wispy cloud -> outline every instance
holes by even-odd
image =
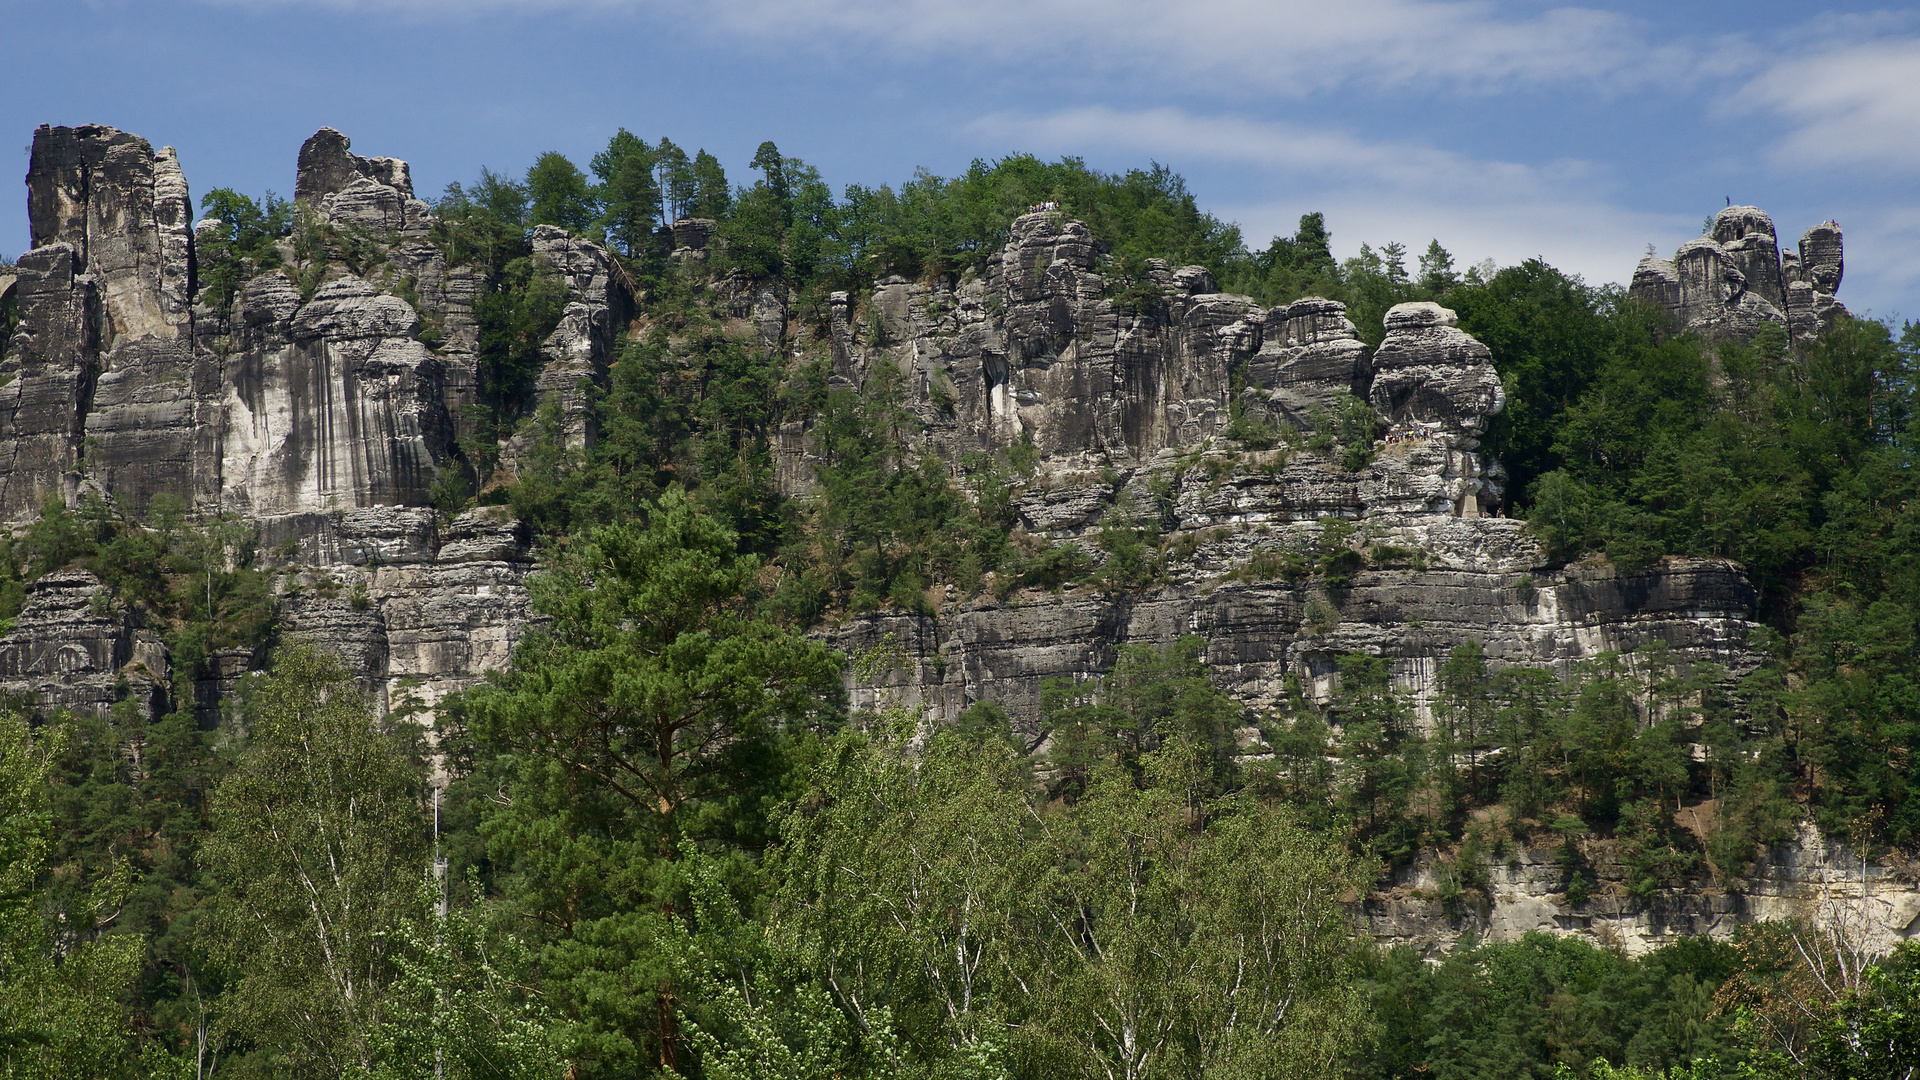
[[[692,10],[660,0],[206,0],[220,5],[259,8],[314,7],[453,17],[517,12],[625,11],[789,48],[889,51],[902,59],[941,57],[964,63],[1029,64],[1048,82],[1124,72],[1190,91],[1299,95],[1343,87],[1385,92],[1411,86],[1442,84],[1471,91],[1492,91],[1517,84],[1584,83],[1604,88],[1634,86],[1691,69],[1685,48],[1650,41],[1639,21],[1615,12],[1564,5],[1515,15],[1486,0],[1193,0],[1177,5],[1157,0],[906,0],[712,0]]]
[[[980,137],[1022,145],[1046,154],[1117,151],[1240,164],[1263,174],[1282,198],[1214,209],[1239,221],[1252,244],[1289,231],[1304,210],[1326,211],[1342,253],[1355,251],[1359,243],[1399,240],[1417,248],[1435,237],[1466,262],[1490,257],[1505,265],[1537,256],[1595,282],[1624,280],[1650,241],[1665,249],[1688,234],[1698,221],[1625,209],[1606,197],[1608,172],[1585,161],[1559,161],[1538,165],[1479,159],[1449,149],[1411,142],[1369,140],[1345,131],[1227,116],[1195,115],[1172,107],[1138,112],[1088,107],[1035,116],[997,114],[976,120],[970,127]]]
[[[1771,151],[1777,163],[1791,167],[1814,165],[1867,165],[1908,172],[1920,169],[1920,37],[1875,35],[1870,40],[1836,41],[1775,63],[1745,85],[1739,95],[1737,107],[1768,109],[1795,126]]]
[[[1095,106],[1035,115],[1000,113],[983,117],[968,125],[974,134],[1015,144],[1055,147],[1099,147],[1165,155],[1170,158],[1240,162],[1271,167],[1293,176],[1345,180],[1366,176],[1380,184],[1481,198],[1575,180],[1593,172],[1589,164],[1572,160],[1536,165],[1473,159],[1454,151],[1413,142],[1369,140],[1345,131],[1235,116],[1201,115],[1173,107],[1134,111]]]

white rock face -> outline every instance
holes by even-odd
[[[1568,902],[1556,850],[1523,849],[1487,867],[1492,901],[1486,911],[1449,912],[1433,897],[1439,890],[1439,866],[1428,857],[1397,876],[1393,885],[1357,906],[1361,924],[1382,945],[1411,945],[1437,954],[1449,951],[1469,932],[1482,941],[1511,942],[1531,932],[1578,937],[1638,956],[1691,935],[1727,941],[1740,926],[1763,920],[1803,920],[1857,942],[1871,955],[1884,955],[1898,943],[1920,934],[1920,892],[1905,867],[1860,861],[1843,846],[1825,840],[1808,825],[1794,841],[1767,852],[1741,878],[1717,887],[1703,885],[1664,893],[1653,903],[1634,901],[1619,887],[1627,875],[1609,842],[1584,842],[1583,854],[1598,876],[1594,896],[1577,904]]]
[[[409,305],[350,275],[328,283],[276,333],[261,336],[257,345],[231,358],[222,464],[222,506],[234,512],[261,516],[320,512],[357,507],[424,503],[439,466],[446,460],[451,432],[439,391],[440,360],[415,338],[419,317]],[[278,282],[267,282],[247,288],[245,318],[276,326],[290,296]]]

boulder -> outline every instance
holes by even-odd
[[[333,128],[322,128],[303,144],[298,155],[295,188],[295,201],[317,205],[326,196],[343,192],[358,180],[365,179],[398,192],[403,198],[410,199],[414,196],[407,163],[394,158],[365,158],[351,153],[351,139]]]
[[[1249,360],[1246,381],[1254,408],[1273,421],[1306,431],[1316,427],[1316,417],[1331,416],[1344,399],[1365,392],[1371,378],[1371,356],[1341,302],[1311,297],[1273,308],[1266,314],[1259,352]]]

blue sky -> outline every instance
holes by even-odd
[[[1437,237],[1461,263],[1540,256],[1593,282],[1625,280],[1649,242],[1667,255],[1728,199],[1767,208],[1787,241],[1824,218],[1840,220],[1849,245],[1842,297],[1857,313],[1920,316],[1920,13],[1882,4],[1637,2],[1578,7],[1523,2],[1136,0],[713,0],[699,4],[622,0],[0,0],[0,127],[20,176],[35,125],[103,122],[177,148],[196,197],[215,186],[290,194],[297,146],[322,124],[347,132],[359,153],[407,158],[423,195],[489,167],[517,171],[550,148],[584,163],[618,127],[716,152],[737,181],[763,138],[819,167],[832,184],[898,182],[920,167],[951,175],[976,156],[1077,154],[1108,170],[1160,160],[1184,174],[1206,208],[1241,225],[1256,246],[1309,210],[1325,211],[1340,254],[1398,239],[1417,251]],[[28,242],[22,188],[0,214],[0,253],[17,254]]]

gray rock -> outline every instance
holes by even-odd
[[[977,700],[1001,704],[1030,741],[1044,736],[1038,693],[1042,680],[1057,677],[1087,678],[1110,670],[1121,644],[1167,644],[1191,633],[1204,638],[1218,684],[1253,710],[1279,703],[1290,675],[1323,699],[1336,687],[1337,657],[1357,650],[1385,658],[1424,722],[1430,718],[1440,664],[1463,640],[1479,640],[1494,664],[1541,666],[1565,675],[1584,658],[1661,641],[1682,655],[1721,664],[1738,676],[1758,663],[1743,644],[1752,622],[1753,593],[1738,566],[1723,560],[1677,559],[1629,573],[1603,565],[1544,571],[1519,522],[1431,519],[1394,537],[1429,546],[1435,562],[1429,569],[1362,571],[1339,596],[1310,583],[1224,581],[1213,576],[1211,591],[1178,585],[1135,596],[1101,596],[1089,590],[1004,604],[982,599],[945,608],[936,615],[884,614],[851,620],[823,633],[828,642],[852,654],[892,633],[907,655],[910,675],[868,684],[848,673],[853,699],[872,701],[889,686],[909,687],[936,719],[951,720]],[[1451,555],[1440,521],[1453,531]]]
[[[220,373],[217,359],[176,341],[145,339],[121,343],[103,363],[84,422],[89,479],[113,494],[123,509],[143,519],[155,494],[172,494],[186,499],[190,507],[205,511],[218,507],[220,487]]]
[[[364,158],[350,153],[351,141],[347,136],[331,128],[322,128],[303,144],[298,154],[295,190],[296,201],[318,205],[324,197],[345,191],[358,180],[365,179],[398,192],[403,199],[412,199],[413,193],[407,162],[391,158]]]
[[[1781,311],[1785,310],[1784,284],[1779,250],[1773,223],[1770,217],[1758,208],[1749,206],[1729,207],[1716,215],[1711,235],[1742,275],[1749,290]]]
[[[277,347],[273,335],[263,335],[250,350],[228,358],[225,434],[222,447],[223,506],[254,515],[285,515],[388,504],[421,504],[449,450],[451,434],[440,385],[441,361],[413,337],[420,320],[409,305],[350,275],[326,284],[286,325],[290,343]],[[244,315],[250,325],[273,326],[267,318],[283,310],[287,295],[278,285],[250,285]]]
[[[1503,473],[1477,441],[1504,401],[1486,349],[1437,304],[1400,305],[1387,314],[1381,348],[1370,353],[1339,303],[1310,297],[1269,311],[1219,289],[1205,269],[1150,260],[1138,280],[1123,283],[1085,224],[1045,212],[1020,217],[980,272],[929,281],[881,280],[869,295],[831,294],[822,341],[838,389],[895,373],[922,428],[913,449],[958,467],[965,454],[1032,444],[1040,463],[1013,495],[1022,530],[1103,558],[1100,531],[1123,523],[1167,533],[1176,551],[1158,587],[1134,594],[1016,592],[1002,602],[933,582],[930,615],[883,611],[820,631],[849,651],[893,635],[909,656],[901,670],[849,686],[856,704],[915,701],[946,721],[977,700],[1002,703],[1031,742],[1041,742],[1040,681],[1105,673],[1122,645],[1202,636],[1218,682],[1252,711],[1273,704],[1291,678],[1324,699],[1347,651],[1383,656],[1428,721],[1440,662],[1462,640],[1481,641],[1493,663],[1565,671],[1585,657],[1659,642],[1739,676],[1751,669],[1752,589],[1733,563],[1677,558],[1628,572],[1601,562],[1551,568],[1521,523],[1497,517]],[[35,247],[0,278],[19,300],[22,320],[0,359],[0,519],[21,523],[50,495],[71,503],[84,488],[137,516],[162,492],[250,520],[278,588],[278,630],[341,654],[384,710],[415,713],[503,667],[534,619],[526,582],[536,563],[529,528],[496,506],[445,519],[427,504],[430,487],[471,425],[483,268],[447,265],[403,161],[355,156],[345,135],[325,128],[301,147],[296,199],[373,246],[364,276],[335,263],[311,277],[275,269],[245,284],[227,321],[193,305],[191,199],[172,153],[106,127],[40,130],[27,183]],[[1691,330],[1736,337],[1782,319],[1803,339],[1837,317],[1842,257],[1838,226],[1818,226],[1785,256],[1764,213],[1730,207],[1708,237],[1636,269],[1633,290]],[[0,686],[48,708],[164,707],[172,672],[161,640],[87,574],[45,576],[0,646]],[[542,226],[531,237],[535,260],[565,281],[569,296],[536,383],[540,404],[557,406],[570,447],[595,437],[594,396],[633,317],[629,283],[600,245]],[[1741,899],[1681,896],[1666,923],[1609,894],[1575,910],[1553,895],[1539,855],[1496,873],[1496,901],[1478,929],[1499,936],[1547,926],[1648,944],[1682,925],[1713,933],[1803,895],[1826,862],[1785,852]],[[715,223],[698,219],[674,223],[675,254],[739,339],[805,353],[812,328],[794,317],[795,297],[735,273],[714,280],[702,268]],[[1445,943],[1463,929],[1421,896],[1429,866],[1368,901],[1359,913],[1382,940]],[[1327,518],[1347,522],[1374,561],[1342,588],[1262,576],[1327,539]],[[1319,418],[1359,397],[1390,430],[1365,463],[1310,437]],[[193,674],[195,710],[210,724],[265,652],[222,652]],[[782,491],[808,499],[819,451],[804,420],[782,424],[775,459]],[[1235,405],[1277,426],[1268,449],[1223,438]],[[1884,892],[1920,912],[1920,893]]]
[[[1799,256],[1807,279],[1817,290],[1836,295],[1844,272],[1843,235],[1837,223],[1830,220],[1808,230],[1799,241]]]
[[[1630,295],[1664,310],[1672,320],[1683,319],[1683,297],[1678,270],[1675,261],[1648,255],[1636,267],[1629,290]]]
[[[537,408],[556,405],[566,446],[579,449],[591,446],[597,437],[597,418],[591,406],[591,386],[605,386],[617,339],[631,320],[631,293],[616,278],[618,272],[612,254],[599,244],[571,236],[557,226],[536,226],[532,236],[533,257],[561,275],[569,287],[569,301],[557,326],[540,348],[546,361],[536,381]],[[511,461],[526,451],[525,439],[516,439],[506,455]]]
[[[1689,936],[1728,940],[1740,926],[1759,921],[1802,919],[1839,895],[1852,910],[1849,915],[1869,952],[1882,955],[1911,936],[1920,911],[1920,895],[1904,863],[1862,861],[1843,845],[1824,841],[1814,829],[1804,828],[1795,839],[1761,855],[1742,880],[1667,890],[1649,903],[1627,895],[1628,870],[1617,842],[1582,840],[1581,853],[1594,870],[1596,893],[1580,904],[1569,903],[1561,887],[1565,876],[1558,848],[1519,848],[1487,866],[1487,904],[1450,914],[1439,900],[1442,866],[1433,852],[1393,876],[1390,886],[1354,906],[1361,925],[1382,945],[1409,945],[1430,953],[1446,953],[1469,934],[1481,941],[1512,942],[1529,932],[1578,937],[1637,956]]]
[[[117,702],[131,697],[147,710],[163,709],[171,672],[164,649],[153,636],[140,629],[125,606],[115,601],[92,573],[76,570],[51,573],[30,584],[26,602],[8,634],[0,640],[0,690],[30,699],[44,716],[61,709],[104,714]]]
[[[1458,328],[1455,313],[1432,302],[1397,304],[1385,317],[1387,333],[1373,357],[1374,376],[1368,398],[1378,414],[1389,422],[1389,447],[1405,446],[1405,452],[1387,460],[1405,464],[1407,475],[1401,482],[1414,487],[1420,477],[1440,481],[1446,500],[1459,516],[1475,517],[1495,511],[1499,503],[1499,488],[1488,482],[1489,466],[1474,452],[1490,418],[1505,407],[1504,391],[1487,347]]]
[[[674,257],[679,258],[682,252],[703,254],[718,224],[714,219],[700,218],[681,218],[672,223],[671,232],[675,246]]]
[[[1676,329],[1701,333],[1709,339],[1749,340],[1765,326],[1784,324],[1796,342],[1810,341],[1845,310],[1833,297],[1843,268],[1840,229],[1831,222],[1813,228],[1801,240],[1799,253],[1780,251],[1772,218],[1754,206],[1727,207],[1717,214],[1707,236],[1684,244],[1670,261],[1648,256],[1636,268],[1628,294],[1665,311]]]
[[[16,291],[21,319],[0,367],[0,437],[12,451],[0,459],[0,515],[10,522],[32,517],[48,497],[71,498],[77,487],[85,414],[99,370],[100,298],[93,279],[77,272],[79,253],[71,243],[59,242],[25,252],[18,258]]]

